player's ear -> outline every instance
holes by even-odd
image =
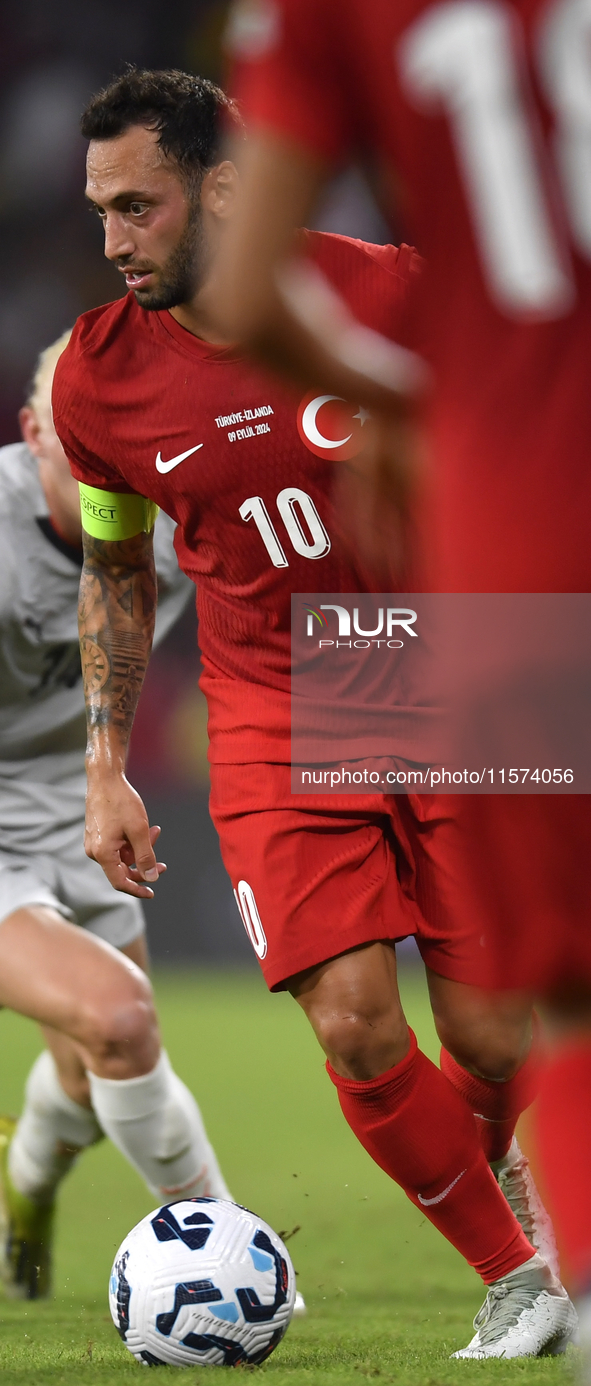
[[[19,412],[19,423],[23,439],[33,454],[38,456],[39,450],[39,442],[40,424],[35,410],[29,406],[23,406]]]
[[[231,215],[235,205],[238,186],[238,174],[235,164],[230,160],[224,160],[207,173],[202,183],[201,198],[203,208],[223,219]]]

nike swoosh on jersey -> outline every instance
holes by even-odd
[[[424,1198],[418,1193],[418,1201],[424,1206],[431,1206],[440,1203],[449,1193],[467,1171],[464,1168],[460,1173],[440,1194],[432,1198]]]
[[[159,473],[166,474],[203,446],[203,444],[199,444],[165,462],[162,458],[161,452],[159,450],[156,460],[156,468]]]

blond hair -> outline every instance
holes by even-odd
[[[31,382],[26,401],[26,406],[37,412],[46,405],[50,406],[51,390],[51,385],[58,360],[69,342],[72,332],[71,328],[63,332],[61,336],[40,353]]]

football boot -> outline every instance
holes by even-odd
[[[489,1288],[484,1302],[474,1320],[475,1335],[466,1347],[451,1355],[455,1358],[515,1358],[528,1356],[555,1355],[564,1352],[577,1335],[578,1321],[575,1309],[562,1285],[537,1255],[522,1267],[492,1284]]]
[[[0,1272],[8,1296],[28,1299],[45,1298],[51,1293],[52,1242],[55,1202],[40,1205],[14,1188],[8,1169],[8,1153],[17,1123],[15,1119],[4,1115],[0,1117],[0,1189],[2,1250]]]

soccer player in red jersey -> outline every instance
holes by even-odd
[[[292,797],[290,790],[290,594],[310,588],[310,576],[327,591],[376,591],[343,534],[333,498],[335,428],[324,392],[308,402],[247,361],[215,330],[213,315],[221,249],[236,209],[237,169],[220,152],[220,116],[236,117],[226,97],[209,83],[177,73],[131,73],[94,98],[82,119],[89,142],[87,195],[104,222],[106,254],[126,276],[128,296],[82,316],[55,376],[54,421],[81,486],[85,549],[80,606],[81,643],[89,723],[87,847],[116,887],[138,897],[149,895],[159,873],[143,803],[124,777],[127,742],[150,648],[153,614],[151,533],[155,504],[178,520],[176,547],[182,568],[197,582],[204,688],[209,706],[212,811],[240,911],[270,988],[288,988],[307,1014],[324,1050],[346,1119],[368,1151],[493,1287],[469,1355],[523,1355],[565,1346],[573,1327],[573,1307],[507,1205],[513,1202],[538,1245],[545,1236],[544,1217],[513,1140],[514,1122],[535,1091],[535,1056],[528,1057],[531,1013],[520,997],[492,1003],[467,983],[464,932],[456,925],[446,857],[454,823],[434,797]],[[322,268],[368,327],[378,332],[401,320],[415,258],[413,251],[303,233],[309,262]],[[428,971],[436,1022],[446,1045],[442,1073],[418,1050],[398,999],[394,940],[416,932]],[[351,455],[361,445],[367,415],[354,404],[344,406]]]
[[[401,211],[426,262],[415,335],[434,372],[429,419],[435,478],[433,501],[438,589],[451,592],[587,592],[590,584],[591,408],[587,361],[591,316],[591,123],[591,10],[576,0],[489,0],[400,0],[240,0],[230,19],[229,44],[251,137],[241,214],[229,239],[218,307],[226,329],[310,384],[322,378],[326,387],[392,412],[408,407],[411,395],[400,362],[385,348],[355,351],[356,327],[290,260],[292,228],[305,220],[310,203],[334,164],[362,153],[380,184],[387,211]],[[471,806],[470,844],[480,883],[476,901],[495,962],[490,981],[543,993],[560,1026],[574,1031],[546,1072],[539,1114],[542,1157],[576,1285],[587,1300],[591,1340],[591,1118],[591,955],[589,850],[591,805],[588,796],[505,799],[482,797]]]

